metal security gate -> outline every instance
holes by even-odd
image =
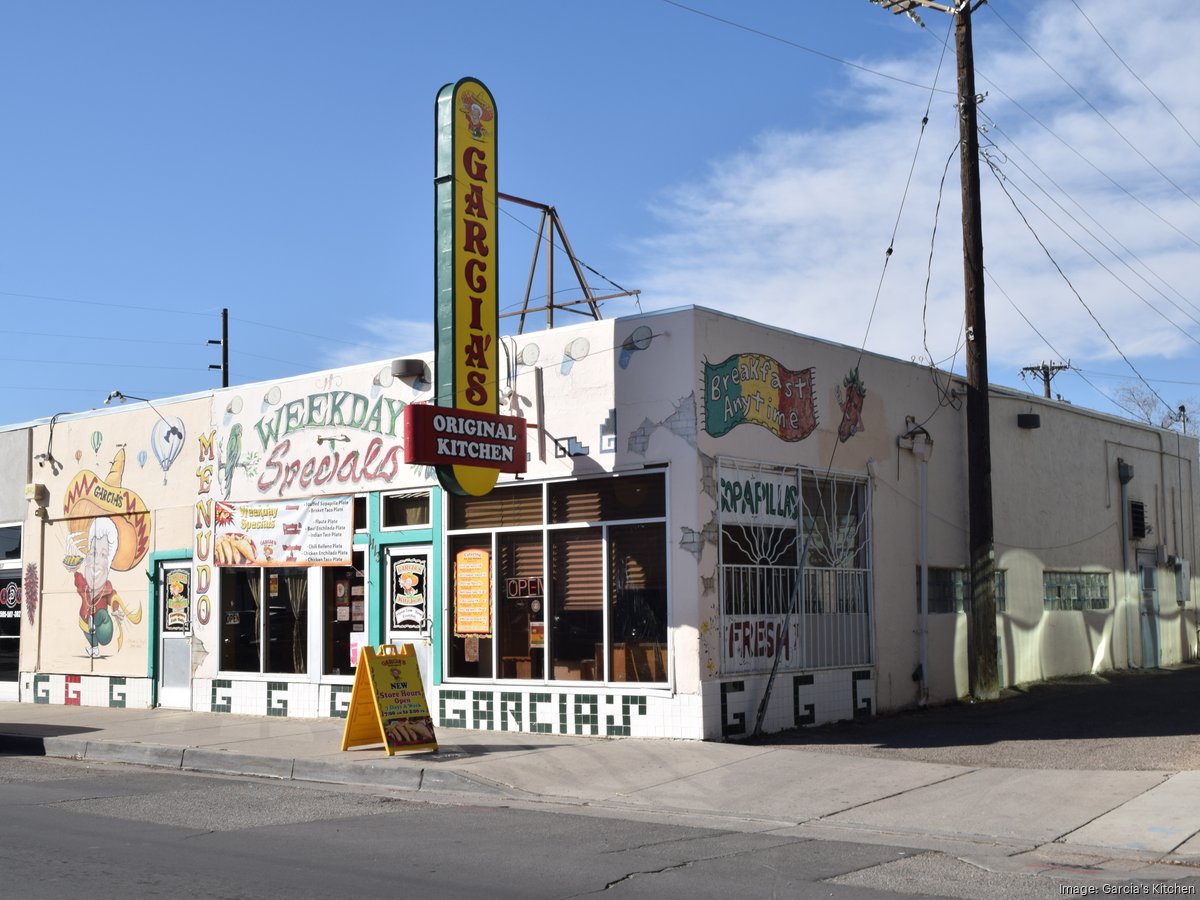
[[[722,458],[718,461],[722,642],[722,674],[769,672],[775,667],[794,670],[871,665],[873,653],[868,493],[865,479]]]

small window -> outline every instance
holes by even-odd
[[[361,495],[353,497],[353,530],[357,532],[360,531],[366,531],[368,527],[367,518],[367,510],[366,497]]]
[[[21,559],[21,525],[0,527],[0,560],[10,561]]]
[[[1130,511],[1131,533],[1133,539],[1138,540],[1143,539],[1148,536],[1150,530],[1147,524],[1145,506],[1143,502],[1134,500],[1130,502]]]
[[[969,571],[964,568],[952,568],[930,567],[928,571],[928,613],[933,614],[963,613],[970,608],[971,580]],[[1005,570],[995,570],[995,603],[997,613],[1006,611]],[[917,602],[919,611],[920,599],[920,569],[917,568]]]
[[[1057,572],[1047,571],[1043,573],[1044,607],[1047,611],[1098,610],[1107,609],[1109,605],[1109,573]]]
[[[383,529],[421,526],[428,526],[430,522],[430,494],[422,491],[397,494],[383,495],[381,505],[381,521]]]

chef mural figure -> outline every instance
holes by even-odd
[[[102,648],[111,643],[115,630],[118,651],[123,644],[125,620],[133,624],[140,624],[142,612],[140,605],[136,610],[130,609],[114,588],[110,580],[113,559],[116,555],[119,542],[117,527],[111,518],[103,517],[94,520],[89,528],[88,549],[81,566],[74,574],[75,587],[81,599],[79,624],[88,645],[87,654],[93,658],[100,658]]]
[[[142,606],[130,607],[113,586],[112,573],[131,571],[146,555],[150,541],[148,512],[139,495],[122,484],[125,465],[125,451],[122,446],[114,456],[109,473],[103,477],[90,470],[82,470],[70,481],[64,496],[64,515],[70,527],[64,566],[73,572],[74,586],[80,598],[79,625],[87,643],[87,655],[92,658],[101,657],[101,649],[110,645],[115,634],[117,651],[123,646],[125,626],[140,624],[142,616]]]

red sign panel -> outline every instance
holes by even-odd
[[[523,473],[526,469],[526,419],[424,404],[413,404],[404,409],[405,463],[420,465],[467,465],[513,473]]]

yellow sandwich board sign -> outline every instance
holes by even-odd
[[[354,746],[383,743],[389,757],[397,751],[437,750],[438,746],[422,683],[416,655],[409,644],[398,650],[394,645],[381,645],[377,651],[368,646],[363,648],[359,658],[341,746],[342,752]]]

